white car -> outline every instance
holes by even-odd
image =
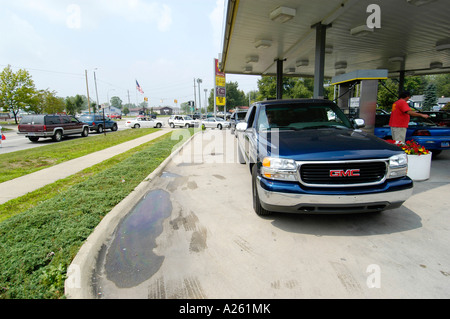
[[[128,127],[135,128],[141,128],[139,127],[146,128],[160,128],[163,126],[163,122],[159,120],[154,119],[145,117],[140,117],[131,120],[127,120],[125,125]]]
[[[173,128],[177,126],[182,127],[186,127],[186,128],[195,126],[195,120],[190,117],[191,116],[183,115],[173,115],[175,116],[171,116],[168,121],[170,127]]]
[[[229,122],[222,119],[220,118],[210,117],[202,121],[203,126],[205,126],[205,128],[217,128],[221,130],[223,128],[229,128],[231,124]]]

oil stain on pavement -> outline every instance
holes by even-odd
[[[172,205],[170,199],[170,195],[166,190],[157,189],[149,192],[120,223],[105,258],[105,273],[108,279],[115,283],[120,288],[128,288],[136,286],[149,278],[159,270],[164,260],[164,256],[158,256],[152,251],[156,246],[156,239],[162,232],[164,219],[170,216],[172,209]]]

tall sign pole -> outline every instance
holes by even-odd
[[[214,97],[214,109],[216,113],[216,110],[217,106],[223,106],[224,112],[224,119],[226,119],[226,86],[225,73],[220,70],[219,68],[218,59],[214,59],[215,78]]]

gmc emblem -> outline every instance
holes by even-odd
[[[353,177],[360,176],[360,169],[349,169],[345,170],[339,169],[341,170],[330,170],[330,177]]]

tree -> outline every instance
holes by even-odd
[[[39,90],[34,96],[32,105],[29,107],[36,113],[44,113],[49,114],[60,113],[64,112],[66,105],[64,99],[56,96],[56,92],[47,90]]]
[[[241,106],[249,104],[247,103],[245,93],[241,90],[238,89],[238,82],[227,82],[226,85],[226,109],[228,110],[233,109],[237,106]],[[223,108],[220,109],[223,111]]]
[[[0,107],[7,111],[14,113],[15,123],[18,124],[17,117],[20,110],[28,111],[30,104],[33,104],[33,97],[35,96],[36,92],[35,86],[31,76],[26,70],[20,69],[15,73],[12,70],[9,64],[0,74]]]
[[[392,108],[393,103],[398,100],[398,83],[393,80],[389,78],[385,80],[380,80],[378,84],[378,93],[377,98],[378,106],[381,108],[390,112]]]
[[[84,100],[84,96],[82,96],[77,94],[76,96],[72,97],[66,97],[65,102],[65,108],[67,113],[73,115],[74,115],[81,112],[85,107],[85,102],[88,102]]]
[[[122,101],[119,97],[115,96],[113,96],[113,98],[112,96],[110,100],[111,106],[112,106],[116,108],[122,109]]]
[[[437,103],[437,93],[436,86],[434,83],[430,83],[427,87],[424,93],[424,100],[422,108],[423,111],[430,111]]]

